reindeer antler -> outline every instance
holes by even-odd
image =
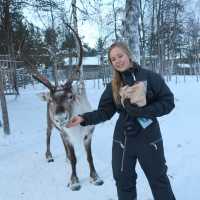
[[[18,56],[20,56],[24,62],[28,67],[27,68],[29,72],[32,76],[33,78],[37,80],[45,86],[51,91],[54,91],[55,88],[47,78],[39,73],[36,66],[33,64],[24,56],[23,51],[24,46],[26,38],[28,34],[27,30],[22,41],[20,42],[18,50]]]
[[[44,76],[38,71],[36,65],[31,63],[31,61],[24,56],[22,50],[28,33],[27,32],[23,39],[19,48],[19,52],[20,56],[27,65],[28,67],[28,71],[32,74],[33,78],[37,80],[45,86],[51,91],[53,91],[55,90],[55,86],[51,84],[51,82]],[[77,41],[79,48],[79,59],[78,63],[72,71],[68,79],[64,85],[64,87],[69,88],[73,81],[77,76],[77,74],[80,74],[80,68],[82,64],[83,50],[83,48],[82,43],[78,34],[68,23],[64,22],[64,23],[73,33]]]
[[[68,23],[64,22],[64,23],[73,33],[76,38],[77,41],[79,45],[79,60],[77,65],[76,65],[74,70],[72,70],[72,72],[69,77],[68,80],[65,84],[66,85],[72,84],[73,80],[76,78],[77,74],[80,76],[80,68],[82,64],[83,56],[83,48],[81,40],[78,34]]]
[[[36,70],[36,66],[32,64],[25,58],[23,58],[24,62],[29,66],[28,69],[32,75],[32,77],[41,83],[45,86],[52,92],[54,91],[55,87],[55,86],[51,84],[51,83],[46,77],[39,73],[37,69]]]

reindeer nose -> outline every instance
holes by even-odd
[[[68,114],[64,113],[59,113],[61,114],[57,114],[54,119],[55,119],[56,122],[61,126],[66,125],[67,121],[69,117]]]

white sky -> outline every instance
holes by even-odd
[[[97,38],[99,38],[98,28],[97,24],[93,23],[94,24],[85,21],[84,23],[79,24],[79,33],[82,38],[82,40],[86,43],[88,43],[90,47],[95,47],[97,40]],[[26,10],[24,11],[25,15],[29,18],[27,19],[30,20],[36,25],[40,27],[44,27],[42,23],[35,13],[30,10]]]
[[[89,44],[90,47],[95,47],[97,42],[97,38],[99,38],[99,34],[97,30],[98,30],[97,24],[92,23],[94,24],[92,24],[86,23],[79,26],[79,34],[82,35],[83,39],[84,42],[88,44]]]
[[[96,16],[93,17],[95,21],[91,22],[91,19],[90,22],[86,21],[81,22],[78,24],[79,32],[80,35],[82,39],[85,43],[89,44],[90,47],[95,47],[98,39],[100,37],[99,34],[100,34],[99,32],[100,26],[98,26],[98,20],[100,20],[96,18],[98,18],[98,12]],[[28,9],[24,10],[25,16],[27,16],[28,20],[32,21],[34,24],[40,27],[44,27],[43,23],[42,23],[40,18],[38,16],[32,9],[26,10]],[[103,0],[106,5],[111,0]],[[42,19],[44,23],[45,19],[44,16]],[[105,12],[104,12],[106,9],[101,13],[105,14]],[[79,14],[81,13],[77,11],[77,14]],[[104,7],[105,8],[106,8],[105,4]],[[45,25],[47,25],[46,23]]]

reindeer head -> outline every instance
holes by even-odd
[[[75,99],[75,95],[71,84],[66,84],[68,85],[63,85],[55,87],[51,90],[48,92],[44,92],[39,94],[40,98],[43,100],[48,102],[48,110],[50,117],[53,122],[59,126],[61,126],[66,125],[70,118],[73,110],[72,110]]]

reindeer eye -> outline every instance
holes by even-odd
[[[73,99],[73,95],[71,94],[69,94],[68,98],[71,99]]]

